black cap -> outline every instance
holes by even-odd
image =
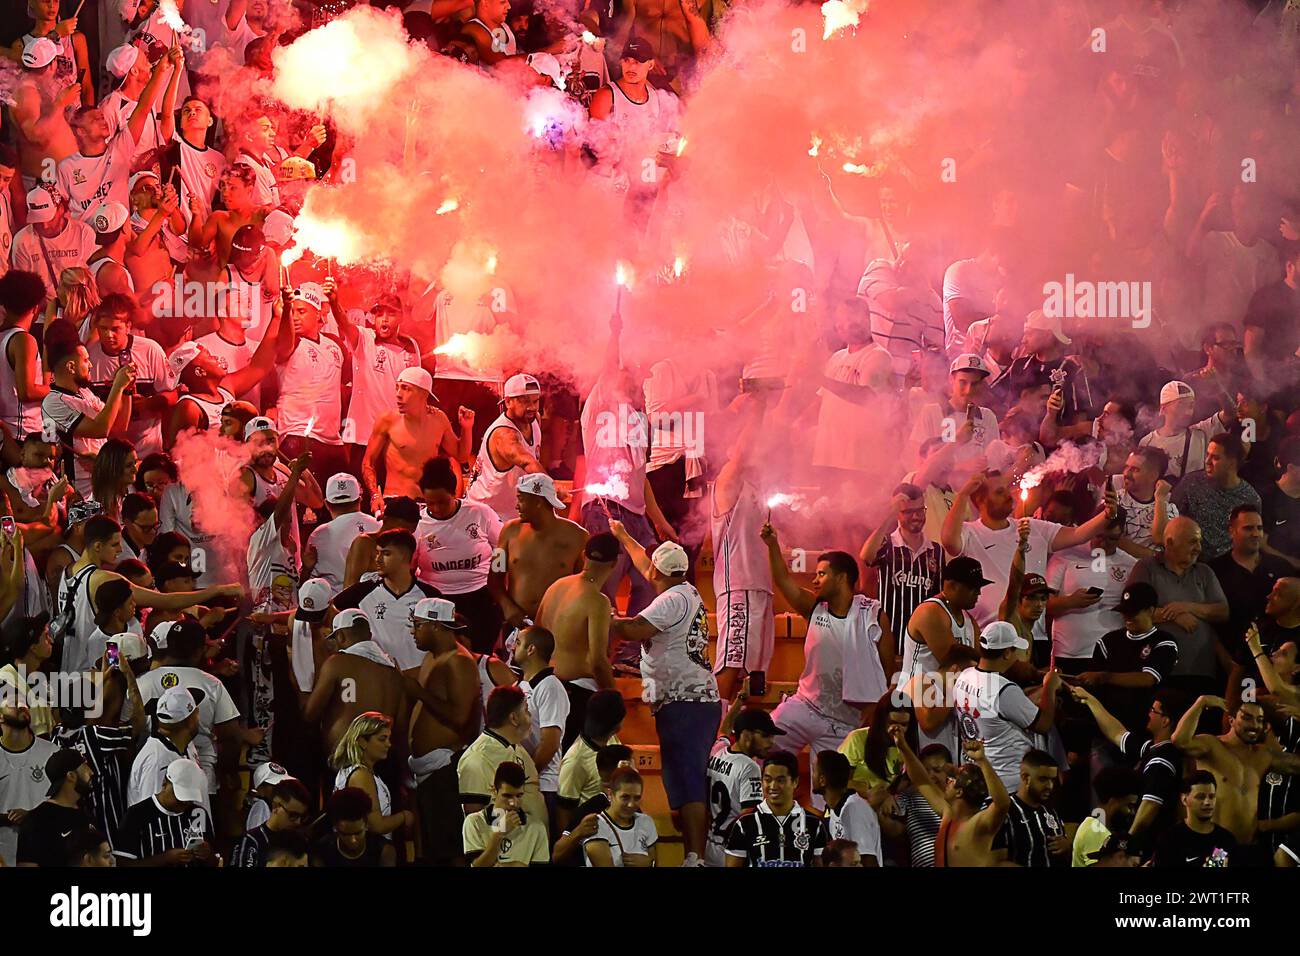
[[[420,520],[419,506],[415,500],[406,496],[384,498],[384,519],[394,519],[414,525],[418,524]]]
[[[741,711],[734,720],[733,727],[734,734],[738,736],[742,732],[747,731],[763,733],[771,736],[782,735],[787,733],[776,726],[769,712],[758,707],[750,707]]]
[[[1042,593],[1050,594],[1057,594],[1058,590],[1050,587],[1042,575],[1034,573],[1024,575],[1021,590],[1021,594],[1025,596]]]
[[[1159,602],[1157,593],[1153,586],[1145,582],[1135,582],[1123,590],[1120,602],[1116,606],[1116,610],[1123,614],[1132,614],[1159,606]]]
[[[963,556],[951,559],[945,564],[942,574],[942,581],[952,581],[973,587],[978,588],[994,583],[983,576],[981,563],[972,558]]]
[[[394,293],[389,292],[380,294],[371,308],[371,313],[382,311],[386,311],[400,314],[402,311],[402,300]]]
[[[640,37],[631,36],[624,45],[621,55],[622,59],[632,59],[642,63],[654,58],[654,51],[648,41]]]
[[[84,756],[77,750],[70,748],[61,748],[48,758],[44,767],[45,775],[49,785],[47,796],[54,796],[62,785],[67,774],[75,771],[86,762]]]
[[[174,561],[167,561],[161,565],[154,575],[156,586],[160,587],[170,581],[181,577],[197,578],[196,572],[182,563]]]
[[[0,633],[0,659],[7,659],[11,661],[23,656],[40,638],[49,620],[49,616],[43,613],[33,617],[16,617],[6,623]]]
[[[1139,855],[1136,850],[1130,851],[1130,836],[1125,833],[1111,833],[1098,849],[1087,854],[1088,859],[1099,860],[1118,854]]]
[[[250,256],[260,254],[265,246],[265,236],[261,227],[255,224],[249,223],[237,229],[231,240],[231,251]]]
[[[590,537],[584,549],[585,556],[595,561],[603,563],[611,563],[616,561],[621,552],[621,546],[615,536],[608,532],[602,532]]]

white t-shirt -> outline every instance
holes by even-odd
[[[343,349],[334,339],[322,334],[317,341],[300,337],[290,359],[280,371],[279,434],[283,436],[305,436],[327,445],[341,445],[342,387],[342,369],[345,358]]]
[[[824,388],[820,390],[820,402],[812,456],[813,466],[865,471],[878,464],[880,452],[878,441],[881,435],[867,406],[856,404]],[[854,351],[845,348],[834,353],[827,361],[822,373],[826,378],[852,386],[886,385],[891,372],[891,360],[888,351],[870,344]]]
[[[347,553],[354,540],[361,535],[378,531],[382,523],[372,516],[359,512],[341,515],[317,527],[309,536],[307,547],[316,551],[316,562],[313,576],[324,578],[330,585],[332,593],[337,593],[343,586]]]
[[[879,623],[880,603],[862,594],[855,594],[847,614],[842,619],[831,613],[827,601],[819,602],[811,615],[805,640],[805,662],[798,686],[797,696],[817,712],[830,719],[855,726],[860,722],[860,710],[846,702],[861,704],[876,702],[890,688],[879,656],[878,645],[883,633]]]
[[[674,701],[719,701],[717,685],[706,655],[709,639],[707,609],[694,585],[685,582],[673,586],[656,597],[639,615],[659,630],[642,647],[641,669],[644,699],[655,706]]]
[[[1113,555],[1093,555],[1091,548],[1082,546],[1053,554],[1049,560],[1045,577],[1049,586],[1058,590],[1062,596],[1068,596],[1077,590],[1097,587],[1103,590],[1100,600],[1089,607],[1070,611],[1054,618],[1052,622],[1052,637],[1055,654],[1058,658],[1077,659],[1091,659],[1097,642],[1107,633],[1123,626],[1123,618],[1114,608],[1121,598],[1129,573],[1137,560],[1118,548]]]
[[[417,541],[416,571],[418,578],[435,586],[444,594],[465,594],[486,587],[492,562],[492,555],[497,545],[502,524],[498,515],[488,505],[462,499],[455,514],[445,520],[424,516],[414,530]]]
[[[1011,564],[1020,540],[1016,521],[1009,521],[1007,527],[999,530],[989,529],[980,519],[963,524],[961,555],[972,558],[980,563],[984,577],[993,583],[983,587],[977,604],[971,612],[982,629],[997,618],[998,609],[1005,596],[1010,577]],[[1024,568],[1026,574],[1045,575],[1048,559],[1052,552],[1052,544],[1063,525],[1030,517],[1030,530]]]
[[[36,736],[31,745],[23,751],[13,752],[0,746],[0,815],[15,809],[30,810],[44,802],[48,794],[49,784],[44,771],[45,763],[59,749],[52,742]],[[0,857],[8,867],[16,866],[18,827],[6,825],[0,828]]]
[[[155,390],[167,390],[170,373],[165,352],[159,343],[143,335],[134,334],[129,337],[129,355],[107,355],[98,339],[87,347],[91,368],[91,378],[97,382],[110,382],[122,364],[132,364],[137,372],[137,383],[152,384]],[[162,441],[161,418],[157,412],[141,415],[138,396],[133,402],[132,416],[127,438],[133,443],[140,458],[163,450]]]
[[[532,719],[532,725],[529,736],[522,745],[532,756],[540,743],[540,731],[545,728],[558,728],[563,731],[570,712],[570,703],[564,685],[554,674],[552,670],[548,669],[537,676],[535,685],[526,680],[520,680],[518,686],[525,694]],[[548,765],[539,769],[539,786],[543,792],[558,792],[563,748],[558,746]]]
[[[190,543],[193,549],[201,549],[204,556],[202,563],[192,562],[194,569],[199,572],[195,583],[202,589],[233,579],[223,575],[223,567],[229,563],[215,536],[202,530],[194,515],[193,495],[181,482],[172,482],[165,488],[159,503],[160,532],[174,531],[183,535]]]
[[[265,520],[251,535],[246,556],[250,597],[255,608],[266,605],[273,599],[272,589],[277,576],[286,576],[296,592],[298,576],[298,564],[295,553],[284,545],[274,514]]]
[[[170,744],[158,736],[151,736],[140,749],[133,762],[129,773],[127,787],[127,807],[132,806],[159,793],[166,781],[166,772],[171,763],[183,757],[198,762],[199,758],[195,740],[189,743],[183,755],[174,750]],[[210,812],[210,798],[206,793],[203,806]],[[217,791],[212,787],[210,777],[209,794]]]
[[[189,689],[197,704],[200,717],[200,726],[193,743],[197,755],[196,760],[208,776],[210,794],[217,791],[216,769],[217,752],[213,734],[214,726],[240,717],[240,712],[223,683],[215,676],[194,667],[186,666],[164,665],[147,672],[137,679],[142,702],[146,705],[151,701],[160,698],[165,690],[176,685]],[[124,718],[129,716],[129,699],[124,709]]]
[[[105,405],[89,388],[82,388],[76,393],[70,393],[53,386],[42,402],[42,414],[47,423],[53,423],[64,440],[71,437],[71,445],[75,458],[74,484],[78,493],[87,499],[92,495],[91,474],[93,459],[105,442],[106,438],[90,438],[74,436],[74,430],[83,418],[97,416]]]
[[[996,271],[990,272],[974,258],[954,261],[945,271],[943,282],[943,318],[945,338],[945,348],[950,358],[966,351],[966,333],[956,328],[951,311],[951,301],[958,298],[964,299],[977,310],[992,316],[994,311],[996,295],[1004,280]]]
[[[52,297],[56,295],[60,275],[65,268],[84,267],[97,248],[95,234],[89,225],[70,216],[63,230],[57,236],[47,237],[40,235],[34,225],[25,226],[14,236],[11,260],[14,269],[33,272],[41,276],[46,286],[47,294]]]
[[[108,126],[110,138],[127,129],[129,120],[137,105],[137,100],[129,99],[120,88],[105,96],[99,104]],[[147,118],[142,129],[140,139],[134,143],[134,158],[167,144],[162,135],[159,107],[163,93],[160,88],[151,115]]]
[[[881,833],[877,814],[868,802],[858,792],[850,792],[838,809],[828,806],[826,810],[826,841],[837,839],[849,840],[855,843],[862,857],[874,856],[878,865],[883,865],[881,846]]]
[[[403,671],[419,667],[424,658],[424,652],[416,647],[411,628],[411,622],[415,604],[427,597],[439,597],[438,590],[414,577],[410,588],[404,594],[395,595],[381,577],[370,580],[364,580],[340,592],[333,598],[336,610],[355,607],[365,610],[370,619],[373,640],[394,659]]]
[[[183,139],[178,130],[174,139],[179,143],[180,175],[181,186],[180,195],[180,207],[189,223],[189,197],[194,196],[199,199],[201,206],[200,215],[205,222],[212,210],[212,204],[220,177],[228,165],[223,153],[209,147],[196,148]],[[181,82],[186,82],[183,74]],[[182,101],[178,93],[178,102]]]
[[[383,414],[397,409],[396,390],[398,376],[406,369],[419,366],[419,349],[417,344],[407,336],[401,336],[395,341],[377,342],[374,329],[357,326],[357,340],[352,352],[353,388],[348,414],[353,423],[348,439],[350,443],[365,445],[378,418]]]
[[[982,469],[990,445],[1000,438],[999,422],[996,415],[991,409],[980,406],[973,406],[976,410],[973,422],[973,435],[970,441],[958,446],[953,454],[952,461],[955,470],[960,470],[963,466],[971,470]],[[921,408],[916,418],[909,440],[910,447],[917,450],[929,439],[954,437],[967,420],[968,412],[954,414],[947,408],[946,404],[930,403]]]
[[[954,710],[962,742],[982,738],[988,760],[1003,783],[1012,793],[1019,785],[1020,762],[1026,752],[1034,746],[1033,738],[1028,729],[1038,717],[1039,709],[1016,684],[1001,674],[983,671],[973,666],[961,672],[953,686]]]
[[[69,215],[88,222],[88,214],[101,202],[117,202],[130,209],[130,199],[128,187],[131,163],[136,153],[136,143],[129,130],[124,126],[109,139],[104,153],[98,156],[88,157],[79,152],[70,155],[58,163],[56,181],[60,194],[68,198]]]
[[[647,470],[652,471],[685,456],[703,457],[703,430],[696,427],[706,409],[702,406],[668,413],[660,411],[667,402],[679,403],[681,399],[701,392],[709,396],[716,396],[716,381],[712,372],[707,370],[695,376],[687,374],[676,360],[670,359],[654,363],[643,387],[647,415],[654,424]]]
[[[1116,475],[1112,485],[1116,492],[1118,505],[1125,511],[1125,535],[1136,543],[1151,548],[1155,546],[1152,536],[1151,530],[1155,512],[1155,497],[1148,501],[1142,502],[1133,497],[1123,486],[1122,479]],[[1177,507],[1170,499],[1166,504],[1166,518],[1171,519],[1180,515]]]
[[[608,843],[614,866],[622,868],[624,855],[645,855],[657,842],[657,831],[652,817],[644,813],[638,813],[631,827],[625,829],[615,824],[608,814],[603,813],[598,817],[596,834],[583,841],[585,866],[592,866],[590,859],[586,856],[585,847],[591,842],[603,842]]]
[[[731,741],[724,737],[715,742],[708,764],[710,825],[705,855],[705,865],[718,867],[725,866],[725,845],[730,828],[743,810],[757,805],[763,801],[760,765],[751,756],[731,751]]]

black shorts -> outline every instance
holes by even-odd
[[[563,685],[569,698],[570,709],[563,735],[561,753],[566,752],[573,742],[583,732],[587,705],[595,691],[577,684],[565,681]]]
[[[478,590],[461,594],[445,595],[466,618],[469,624],[467,634],[471,648],[475,653],[484,654],[491,653],[495,647],[500,635],[504,618],[501,609],[485,587]]]
[[[459,866],[464,855],[462,839],[464,816],[460,800],[457,766],[459,753],[447,765],[431,774],[415,789],[421,837],[421,862],[429,865],[442,866]]]

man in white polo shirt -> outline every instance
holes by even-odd
[[[303,573],[321,578],[328,582],[332,594],[338,593],[343,587],[346,558],[352,543],[359,535],[379,531],[381,523],[378,519],[360,511],[361,488],[356,478],[349,473],[341,472],[330,477],[325,486],[325,500],[332,519],[318,526],[309,537],[303,560]]]

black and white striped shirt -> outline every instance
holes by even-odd
[[[185,849],[190,839],[200,839],[212,844],[214,831],[207,810],[200,806],[185,811],[173,813],[162,806],[156,794],[132,806],[127,813],[122,825],[119,843],[114,849],[114,854],[125,859],[143,860],[163,854],[174,849]]]
[[[1268,771],[1261,780],[1259,788],[1258,819],[1263,820],[1275,820],[1291,813],[1300,812],[1300,784],[1292,774]],[[1296,753],[1300,742],[1300,721],[1295,718],[1287,718],[1286,722],[1278,728],[1278,740],[1287,752]],[[1273,831],[1268,833],[1259,833],[1257,840],[1276,849],[1293,831]]]
[[[57,727],[54,732],[54,740],[62,747],[74,749],[80,753],[93,770],[94,776],[91,792],[84,798],[83,809],[108,841],[112,848],[116,849],[122,824],[127,811],[127,778],[134,747],[130,728],[99,725],[84,725],[76,728]]]
[[[942,819],[920,792],[914,788],[903,792],[896,797],[894,816],[903,820],[907,834],[911,867],[934,867],[935,843]]]
[[[940,591],[941,575],[946,559],[942,545],[928,540],[921,551],[915,552],[903,542],[900,532],[896,529],[882,545],[872,566],[877,570],[879,600],[893,628],[897,654],[902,654],[903,639],[908,621],[918,605]]]
[[[1051,857],[1048,845],[1050,840],[1065,833],[1064,825],[1057,811],[1044,806],[1033,807],[1022,800],[1018,794],[1012,794],[1011,805],[1002,832],[1002,837],[1008,851],[1008,860],[1024,867],[1050,867],[1068,864],[1068,857]]]

